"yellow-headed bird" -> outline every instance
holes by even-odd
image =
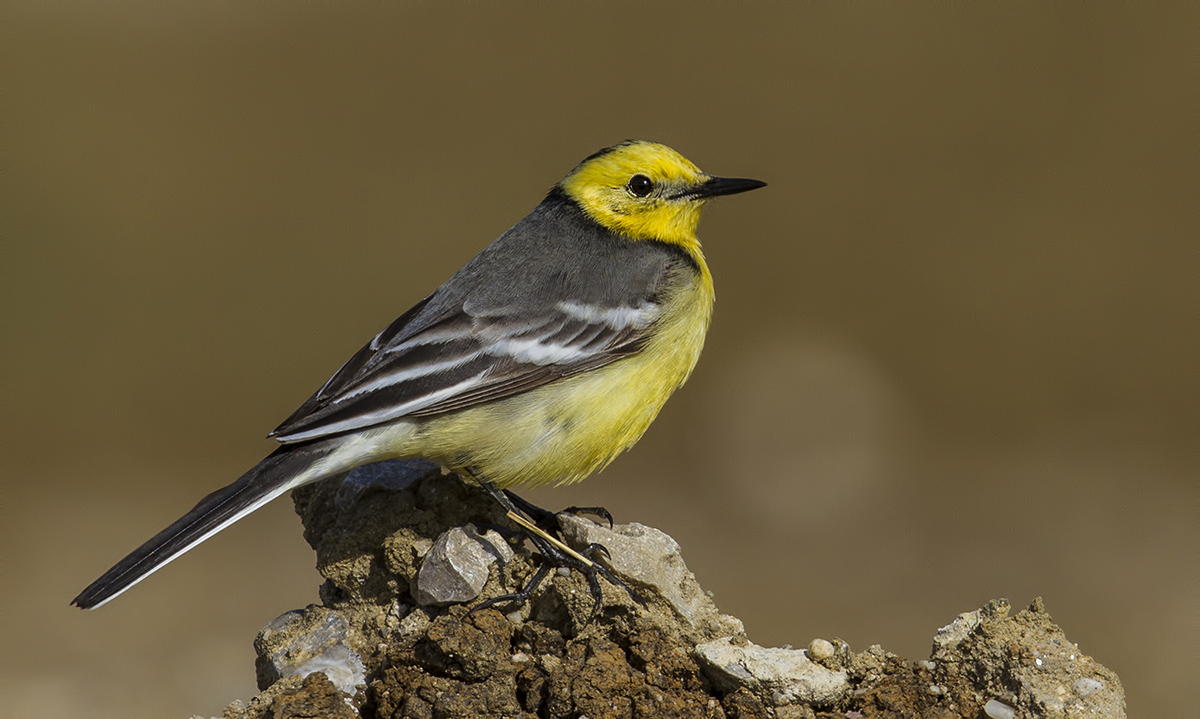
[[[495,496],[546,552],[564,551],[583,564],[592,564],[535,528],[502,490],[508,486],[574,482],[601,468],[640,438],[670,395],[688,378],[700,354],[714,300],[713,283],[696,235],[701,209],[710,198],[763,187],[763,181],[710,177],[671,148],[647,141],[628,141],[590,155],[553,188],[539,206],[353,355],[317,392],[270,434],[281,446],[235,482],[205,497],[189,512],[119,562],[72,600],[83,609],[99,607],[192,547],[290,489],[382,459],[423,457],[475,479]]]

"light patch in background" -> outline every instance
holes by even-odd
[[[863,497],[894,481],[902,404],[895,388],[865,353],[828,340],[792,338],[755,345],[728,364],[723,375],[730,381],[708,386],[706,415],[722,419],[710,425],[705,450],[720,461],[719,479],[730,486],[721,493],[746,505],[746,509],[769,523],[786,526],[800,518],[809,523],[832,522]],[[747,468],[753,468],[753,481],[747,481]]]

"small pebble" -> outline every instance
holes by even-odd
[[[443,606],[470,601],[479,596],[489,576],[489,567],[499,561],[507,561],[512,555],[511,549],[496,532],[479,535],[473,525],[449,528],[439,536],[425,556],[418,571],[414,595],[421,605]]]
[[[990,699],[983,707],[985,714],[991,719],[1015,719],[1016,715],[1016,710],[1012,707],[1004,703],[994,699]]]
[[[1104,684],[1096,679],[1088,678],[1080,678],[1074,682],[1072,686],[1073,690],[1081,697],[1087,697],[1099,691],[1104,688]]]
[[[834,647],[829,641],[815,637],[810,643],[807,649],[807,655],[810,660],[818,662],[824,661],[834,656]]]
[[[413,636],[422,633],[431,624],[431,620],[428,614],[423,611],[412,611],[400,621],[398,628],[398,633],[402,636]]]

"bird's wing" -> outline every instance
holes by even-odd
[[[647,296],[630,305],[612,303],[588,304],[565,301],[524,313],[473,308],[469,299],[431,317],[424,310],[436,294],[410,310],[363,347],[311,398],[270,434],[279,442],[292,443],[361,429],[408,416],[430,415],[466,407],[527,391],[554,381],[609,364],[640,349],[663,309],[656,296]]]

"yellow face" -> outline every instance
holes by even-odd
[[[661,144],[645,141],[629,141],[602,151],[584,161],[559,183],[560,187],[596,221],[603,226],[636,239],[651,239],[675,243],[693,248],[697,247],[696,231],[702,207],[710,196],[696,193],[712,178],[674,150]]]

